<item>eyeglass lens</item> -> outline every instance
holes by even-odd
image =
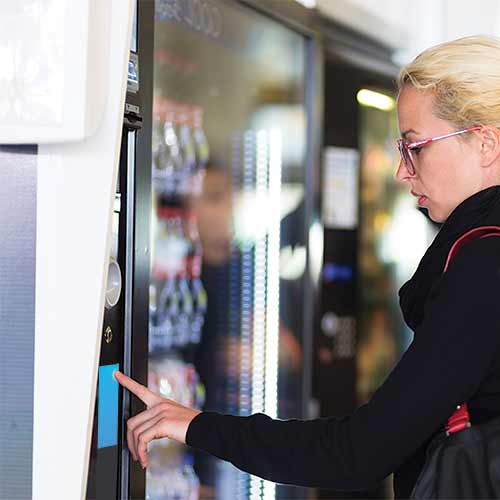
[[[399,140],[398,143],[399,150],[401,158],[407,170],[410,175],[415,175],[415,169],[411,155],[410,151],[406,148],[404,142],[401,140]]]

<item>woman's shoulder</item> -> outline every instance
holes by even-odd
[[[500,286],[500,236],[490,236],[466,242],[453,256],[446,271],[437,276],[432,285],[426,298],[426,304],[435,302],[436,298],[443,296],[450,297],[455,301],[469,294],[472,289],[478,298],[492,290],[498,290]]]
[[[458,251],[451,261],[446,272],[441,275],[429,298],[434,298],[438,295],[443,293],[459,303],[462,298],[468,303],[475,302],[479,300],[484,301],[484,306],[492,300],[494,293],[495,301],[500,289],[500,236],[490,236],[468,242]]]
[[[463,270],[467,267],[471,267],[477,271],[482,270],[491,270],[498,269],[500,265],[500,231],[499,233],[475,239],[464,244],[453,257],[447,272],[451,273],[458,270]]]

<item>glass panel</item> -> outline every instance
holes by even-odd
[[[273,21],[244,7],[217,0],[156,1],[153,134],[153,247],[150,295],[150,387],[180,402],[210,410],[243,415],[261,411],[275,417],[301,416],[303,282],[306,263],[304,204],[304,172],[306,140],[306,112],[304,102],[305,68],[305,38]],[[274,498],[280,488],[236,470],[233,466],[173,444],[161,442],[155,445],[147,480],[148,498],[197,498],[198,491],[201,498]]]

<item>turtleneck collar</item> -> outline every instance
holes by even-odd
[[[487,225],[500,225],[500,186],[493,186],[477,193],[466,199],[455,208],[443,225],[421,260],[417,269],[412,278],[402,286],[399,292],[401,309],[405,320],[409,327],[415,330],[422,321],[425,301],[427,296],[435,281],[441,276],[446,259],[452,245],[461,235],[474,228]]]

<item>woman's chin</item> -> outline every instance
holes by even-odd
[[[437,210],[430,207],[426,207],[428,212],[428,217],[434,222],[438,224],[440,224],[444,223],[447,218],[447,215],[443,214],[442,211]]]

